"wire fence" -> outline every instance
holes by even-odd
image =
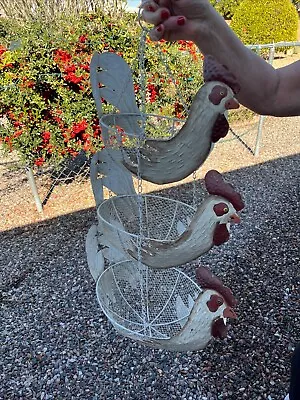
[[[89,177],[89,172],[90,158],[82,150],[76,158],[66,160],[57,168],[51,167],[46,169],[40,168],[33,169],[29,168],[25,168],[26,174],[33,196],[38,211],[43,213],[43,207],[47,202],[55,189],[59,185],[66,185],[75,181],[79,182],[86,181]],[[254,156],[258,156],[260,150],[263,132],[263,128],[266,116],[260,116],[242,106],[237,110],[232,111],[229,117],[230,131],[227,137],[220,142],[220,143],[232,140],[236,140],[250,152]],[[291,49],[300,53],[300,42],[280,42],[278,43],[259,45],[251,45],[247,47],[255,51],[265,59],[272,65],[277,54],[284,54]],[[43,186],[47,186],[46,194],[43,197],[39,194],[38,185],[43,179]],[[18,168],[18,161],[9,162],[10,170],[15,162],[15,169]]]

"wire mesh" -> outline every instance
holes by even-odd
[[[133,337],[138,340],[143,340],[144,337],[149,338],[168,339],[175,335],[183,326],[187,320],[193,303],[202,291],[194,281],[181,271],[174,268],[163,271],[150,270],[146,267],[141,267],[135,262],[128,260],[111,266],[102,273],[97,282],[96,291],[99,303],[103,311],[118,331],[127,336]],[[142,303],[146,303],[147,313],[143,312]],[[141,296],[147,292],[146,298]],[[147,273],[149,279],[144,279]]]
[[[102,129],[104,142],[107,147],[114,148],[114,147],[123,149],[131,159],[136,159],[136,164],[138,161],[138,149],[144,145],[146,140],[156,139],[167,140],[171,138],[177,134],[186,121],[171,117],[152,114],[135,114],[125,113],[119,114],[115,114],[105,114],[100,120],[100,125]],[[121,126],[126,126],[126,132],[120,127]]]
[[[87,157],[84,152],[80,152],[78,156],[73,159],[67,159],[57,167],[44,170],[40,169],[36,171],[36,177],[43,175],[47,175],[49,188],[43,200],[42,199],[42,204],[45,205],[49,199],[55,188],[59,185],[67,184],[71,183],[75,181],[79,183],[85,181],[89,179],[90,168],[90,157]]]
[[[147,241],[164,242],[178,239],[179,237],[190,223],[195,213],[195,209],[188,205],[179,201],[163,197],[152,195],[142,195],[142,223],[140,224],[139,211],[138,196],[135,195],[131,196],[116,196],[104,201],[98,208],[97,212],[100,226],[102,230],[112,237],[114,237],[117,230],[122,248],[121,246],[120,250],[127,246],[130,241],[134,246],[138,246],[138,237],[140,233],[140,226],[142,226],[143,245],[147,245]],[[116,245],[115,241],[112,245]]]

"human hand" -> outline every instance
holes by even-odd
[[[169,41],[181,40],[190,40],[195,41],[199,34],[199,30],[204,28],[210,12],[212,8],[208,0],[144,0],[141,5],[142,10],[142,17],[146,22],[154,25],[155,26],[149,33],[151,39],[155,41],[162,39]]]

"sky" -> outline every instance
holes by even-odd
[[[139,0],[127,0],[128,4],[128,6],[133,7],[138,7],[138,5],[139,5],[141,1]]]

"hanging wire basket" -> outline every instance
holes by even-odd
[[[97,282],[96,289],[97,297],[102,310],[118,332],[125,336],[141,341],[151,339],[170,339],[184,327],[194,303],[202,291],[194,281],[184,273],[176,268],[172,268],[165,271],[154,271],[135,261],[128,260],[112,265],[101,274]]]
[[[106,114],[101,117],[99,122],[102,129],[103,140],[106,146],[113,147],[120,147],[121,144],[126,150],[134,150],[138,144],[136,139],[143,140],[155,139],[164,140],[168,140],[177,134],[184,124],[185,120],[172,117],[154,114],[117,113],[113,113],[109,114]]]
[[[154,243],[163,243],[178,239],[189,225],[196,211],[195,208],[182,202],[165,197],[154,195],[125,195],[112,197],[106,200],[99,206],[97,211],[99,224],[99,229],[114,247],[128,255],[127,251],[138,248],[141,234],[143,246],[150,246]]]

